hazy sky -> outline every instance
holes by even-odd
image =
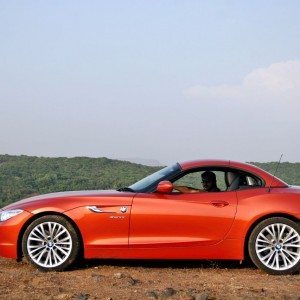
[[[30,0],[26,1],[0,0],[0,153],[45,156],[85,156],[117,158],[139,157],[158,160],[164,163],[200,158],[223,158],[244,161],[275,161],[284,152],[283,161],[300,161],[300,0],[281,0],[222,1],[206,0],[135,0],[104,1],[98,0]]]

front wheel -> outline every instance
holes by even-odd
[[[250,235],[248,247],[250,257],[256,266],[266,271],[267,273],[275,275],[292,274],[300,270],[300,224],[289,219],[281,217],[273,217],[263,221],[256,226]]]
[[[25,231],[22,241],[22,248],[25,258],[31,263],[40,269],[47,271],[61,271],[71,266],[78,256],[80,248],[80,241],[77,233],[71,223],[61,216],[55,215],[47,215],[34,220]]]

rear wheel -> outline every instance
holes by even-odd
[[[273,217],[263,221],[256,226],[250,235],[248,247],[250,257],[256,266],[266,271],[267,273],[275,275],[292,274],[300,270],[300,224],[289,219],[281,217]]]
[[[71,266],[78,256],[80,249],[80,241],[77,233],[71,223],[61,216],[55,215],[47,215],[39,218],[33,221],[28,227],[23,235],[22,246],[23,254],[28,261],[40,269],[47,271],[58,271],[63,270]]]

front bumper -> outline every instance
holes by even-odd
[[[24,211],[22,213],[8,220],[1,222],[0,223],[0,256],[3,257],[9,258],[13,258],[17,259],[18,257],[18,241],[21,231],[22,230],[24,225],[32,216],[32,214],[28,212]]]

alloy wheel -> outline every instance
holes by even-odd
[[[274,223],[276,224],[271,224],[262,229],[258,235],[256,241],[256,252],[258,257],[263,264],[269,268],[276,270],[285,270],[289,269],[298,263],[300,259],[300,235],[295,229],[290,226],[286,224],[278,223]]]

